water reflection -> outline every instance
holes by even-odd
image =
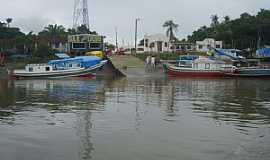
[[[241,123],[244,122],[252,123],[253,122],[269,123],[269,105],[262,104],[261,102],[269,102],[270,99],[267,95],[270,88],[267,80],[258,81],[258,80],[237,79],[229,80],[224,79],[222,80],[198,80],[186,81],[182,83],[178,81],[173,82],[178,86],[178,93],[187,94],[188,101],[192,102],[192,109],[197,113],[206,113],[205,116],[210,116],[215,119],[227,121],[237,121]]]
[[[79,156],[81,160],[88,160],[92,159],[92,153],[94,150],[94,145],[91,140],[91,130],[93,125],[91,121],[91,118],[92,114],[89,110],[84,113],[79,114],[77,119],[77,133],[80,138],[80,149]]]
[[[10,81],[2,80],[0,84],[0,122],[7,124],[12,124],[16,119],[12,117],[17,115],[18,112],[40,112],[39,108],[45,109],[52,114],[72,112],[77,114],[76,131],[80,142],[79,157],[83,160],[88,160],[92,158],[91,154],[94,149],[94,147],[91,141],[91,127],[92,129],[91,117],[92,111],[100,111],[104,110],[105,96],[105,90],[102,81],[92,80],[94,81],[78,80],[30,80]],[[57,123],[54,122],[52,123],[45,123],[49,125]],[[46,116],[39,116],[40,118]],[[6,121],[3,121],[5,117]]]
[[[76,107],[76,109],[90,109],[87,107],[96,107],[96,106],[100,107],[104,106],[105,95],[104,88],[98,84],[98,81],[87,81],[79,80],[81,81],[59,80],[26,80],[24,81],[14,81],[14,88],[21,93],[16,97],[16,102],[23,102],[28,105],[45,105],[46,107],[50,106],[59,107],[63,106]],[[101,108],[94,108],[97,109],[103,109]],[[99,88],[96,87],[99,86]]]

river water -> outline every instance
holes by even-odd
[[[0,80],[0,160],[128,160],[236,160],[269,160],[270,153],[270,79],[179,79],[157,78],[132,78],[112,79],[97,78],[90,80],[77,79],[69,80],[26,80],[14,81]]]

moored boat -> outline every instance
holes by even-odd
[[[270,77],[270,68],[254,67],[239,67],[241,68],[236,68],[234,72],[235,73],[227,73],[228,76],[237,77]]]
[[[79,57],[63,59],[59,60],[52,60],[45,64],[30,64],[26,65],[24,70],[19,70],[9,71],[9,75],[16,78],[56,78],[77,77],[91,77],[95,75],[97,69],[101,68],[107,62],[106,60],[102,61],[99,57],[89,56],[79,56]]]
[[[234,71],[229,73],[226,73],[227,76],[236,77],[270,77],[270,70],[269,65],[264,66],[264,65],[261,64],[260,60],[256,59],[247,59],[244,57],[239,55],[238,53],[242,51],[239,50],[231,49],[214,49],[216,59],[217,58],[224,59],[224,57],[226,57],[233,61],[235,68],[234,66]]]
[[[177,65],[169,64],[165,64],[165,68],[168,74],[168,75],[172,76],[187,77],[220,77],[227,76],[228,73],[232,73],[234,72],[234,68],[232,64],[231,63],[227,63],[224,61],[220,61],[215,59],[211,59],[207,57],[201,57],[195,58],[193,57],[189,58],[185,58],[188,56],[182,56]]]

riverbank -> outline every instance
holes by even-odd
[[[152,77],[159,77],[164,76],[163,71],[161,66],[159,66],[156,68],[146,68],[145,63],[144,61],[139,58],[132,55],[119,55],[115,56],[110,56],[109,59],[111,64],[114,69],[113,73],[114,72],[120,72],[122,76],[129,77]]]

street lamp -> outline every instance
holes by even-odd
[[[140,18],[136,18],[135,21],[135,56],[137,52],[137,40],[138,26],[138,21],[140,21]]]

